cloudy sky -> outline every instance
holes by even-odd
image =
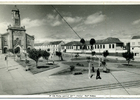
[[[60,13],[70,25],[79,35],[81,38],[85,38],[85,40],[87,40],[91,38],[99,39],[103,39],[109,37],[116,37],[122,39],[129,39],[134,35],[140,35],[140,5],[54,5],[54,6]],[[64,40],[72,40],[76,39],[79,40],[78,36],[73,32],[70,28],[63,20],[59,15],[52,7],[51,5],[17,5],[17,7],[20,11],[21,21],[21,26],[25,26],[26,28],[26,32],[31,35],[34,35],[36,39],[49,40],[53,39],[55,40],[59,39]],[[12,23],[12,18],[11,11],[14,7],[14,5],[0,5],[0,33],[5,33],[8,25]]]

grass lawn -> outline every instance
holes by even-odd
[[[140,68],[140,62],[139,64],[137,63],[130,63],[129,65],[126,63],[121,63],[123,64],[118,64],[118,68]]]
[[[126,63],[127,65],[127,61],[125,60],[119,60],[108,58],[107,57],[107,62],[112,63]],[[74,61],[81,60],[87,60],[87,57],[79,57],[71,59]],[[132,60],[130,62],[131,64],[135,63],[140,64],[140,62]],[[96,61],[100,60],[99,59],[95,57],[91,58]]]
[[[79,75],[83,74],[88,73],[88,69],[75,69],[72,73],[72,71],[69,70],[71,69],[67,69],[60,71],[54,74],[51,75],[74,75],[74,73],[78,72],[76,73],[80,72],[82,74],[79,74]]]
[[[39,60],[38,62],[38,66],[36,69],[36,62],[32,60],[29,60],[30,63],[26,65],[28,65],[30,69],[29,71],[34,74],[35,74],[45,71],[55,68],[60,67],[58,65],[54,64],[55,65],[46,64],[47,61],[45,60]],[[17,62],[24,67],[26,66],[25,61],[23,60],[17,60],[19,61],[15,61]]]
[[[63,63],[71,66],[71,65],[79,67],[86,67],[84,68],[88,67],[88,62],[86,61],[72,61],[70,62],[63,62]],[[93,62],[94,67],[98,67],[98,63],[97,62]]]

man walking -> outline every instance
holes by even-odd
[[[99,68],[98,67],[97,72],[96,79],[101,79],[100,74]]]

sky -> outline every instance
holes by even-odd
[[[54,8],[50,5],[29,5],[25,4],[27,5],[17,5],[17,9],[18,8],[20,12],[21,22],[21,26],[25,26],[26,30],[26,33],[30,34],[35,36],[35,40],[38,41],[44,41],[49,40],[47,41],[56,40],[65,40],[63,41],[80,40],[82,37],[86,40],[91,40],[89,39],[94,38],[95,40],[104,39],[110,37],[115,37],[120,39],[121,40],[126,39],[130,39],[135,35],[140,35],[140,5],[54,5],[53,4]],[[0,5],[0,33],[6,33],[7,27],[8,25],[12,23],[12,16],[11,11],[14,7],[14,5]],[[57,13],[55,9],[57,9],[61,15],[61,16]],[[63,17],[67,22],[67,23],[61,18]],[[79,38],[75,33],[75,32],[81,37]],[[67,25],[68,22],[70,26]],[[75,31],[73,33],[72,29]]]

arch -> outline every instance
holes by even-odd
[[[16,47],[15,49],[15,53],[20,53],[20,47]]]
[[[27,50],[31,50],[31,47],[28,47]]]
[[[3,52],[3,53],[7,53],[7,47],[4,47]]]

